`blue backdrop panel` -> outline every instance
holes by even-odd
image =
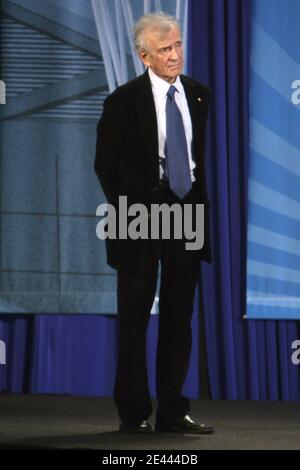
[[[106,202],[94,170],[97,123],[102,113],[103,102],[109,93],[108,76],[108,60],[104,51],[104,41],[100,43],[97,27],[99,16],[92,7],[91,0],[12,0],[2,0],[1,5],[1,24],[0,79],[6,82],[6,105],[0,105],[0,155],[1,159],[0,190],[0,313],[77,313],[116,314],[116,272],[106,264],[105,241],[97,239],[96,228],[99,219],[96,215],[97,205]],[[185,11],[186,0],[177,4],[173,0],[151,1],[130,0],[126,5],[129,16],[135,20],[144,12],[144,5],[152,11],[157,6],[171,13]],[[128,79],[135,77],[128,37],[123,37],[124,62],[128,69]],[[115,15],[114,4],[121,17],[123,2],[97,1],[107,18]],[[111,36],[118,39],[119,23],[115,21],[108,25]]]
[[[299,0],[252,0],[252,31],[250,98],[250,138],[248,226],[247,293],[247,318],[300,319],[300,129],[300,31],[299,27],[300,5]]]
[[[93,169],[96,135],[96,125],[102,110],[102,104],[109,91],[90,0],[86,2],[62,1],[4,0],[1,4],[1,77],[6,83],[6,104],[0,106],[0,149],[1,163],[0,186],[0,243],[1,247],[0,268],[0,313],[116,313],[116,281],[115,272],[107,266],[104,242],[96,238],[96,207],[105,200]]]

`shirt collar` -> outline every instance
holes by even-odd
[[[150,67],[148,67],[148,71],[152,86],[154,90],[156,95],[162,98],[165,98],[169,89],[171,85],[166,81],[155,74]],[[176,87],[176,88],[179,93],[183,93],[183,87],[179,76],[178,75],[175,81],[172,85]]]

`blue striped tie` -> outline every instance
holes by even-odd
[[[186,136],[182,116],[175,100],[175,93],[177,90],[174,86],[170,86],[167,94],[166,111],[166,151],[169,185],[172,190],[179,198],[183,198],[188,193],[192,187],[189,163]]]

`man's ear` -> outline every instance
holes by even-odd
[[[148,56],[147,52],[143,51],[139,53],[139,56],[141,60],[147,68],[148,66],[149,68],[150,64],[148,60]]]

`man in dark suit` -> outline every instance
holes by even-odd
[[[207,87],[181,74],[183,66],[183,53],[180,29],[176,18],[160,13],[143,16],[135,25],[135,42],[138,53],[147,69],[144,74],[116,89],[105,101],[102,117],[98,123],[95,170],[109,203],[114,205],[118,213],[118,196],[127,196],[127,205],[141,203],[149,209],[149,225],[151,221],[151,205],[159,203],[175,204],[205,204],[204,244],[200,250],[186,250],[185,238],[131,239],[106,239],[108,264],[118,271],[117,298],[118,302],[119,338],[118,363],[114,397],[121,423],[120,430],[127,432],[153,432],[148,419],[153,411],[148,386],[145,345],[148,321],[155,295],[159,263],[161,263],[161,280],[159,296],[159,329],[156,368],[156,382],[158,403],[155,430],[185,433],[208,434],[214,432],[211,427],[197,423],[190,417],[190,401],[181,392],[188,368],[191,345],[191,321],[195,289],[198,278],[201,260],[211,260],[208,227],[208,204],[204,170],[204,140],[209,98],[209,91]]]

